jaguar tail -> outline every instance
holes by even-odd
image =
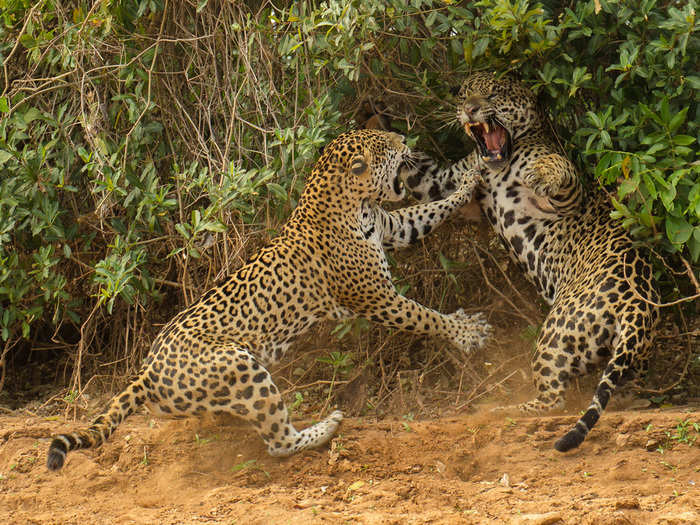
[[[613,354],[605,369],[599,382],[590,405],[574,427],[555,443],[554,448],[562,453],[579,446],[585,439],[587,435],[597,422],[617,387],[626,380],[634,376],[639,371],[645,371],[645,367],[642,363],[632,362],[633,356],[646,354],[651,343],[649,334],[650,326],[639,341],[639,328],[630,323],[623,327],[618,341],[614,349]],[[645,319],[653,324],[656,316],[652,315]],[[641,366],[642,370],[637,370]]]
[[[110,401],[108,409],[94,420],[90,426],[85,430],[56,435],[50,445],[47,460],[47,468],[53,471],[58,470],[63,466],[67,453],[72,450],[97,447],[106,441],[121,422],[125,419],[144,403],[146,397],[145,392],[144,377],[140,376]]]

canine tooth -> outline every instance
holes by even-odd
[[[490,133],[490,127],[488,123],[488,122],[485,121],[483,124],[483,126],[485,130],[486,133]]]
[[[496,157],[496,160],[500,160],[498,161],[502,160],[503,157],[502,156],[499,152]]]
[[[482,160],[486,161],[484,162],[488,162],[490,161],[489,157],[484,155],[483,157],[482,155]]]

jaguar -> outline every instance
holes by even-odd
[[[562,407],[565,402],[565,392],[572,379],[605,365],[590,405],[572,428],[554,444],[562,452],[578,447],[599,419],[615,390],[626,381],[636,378],[647,371],[653,336],[659,319],[658,296],[647,255],[618,221],[611,219],[611,206],[605,192],[586,192],[575,168],[553,133],[551,122],[532,91],[511,76],[482,71],[469,75],[460,89],[456,118],[476,147],[461,160],[446,168],[425,157],[415,174],[407,174],[406,185],[416,199],[423,202],[445,198],[458,188],[463,173],[478,167],[482,169],[480,186],[475,190],[475,199],[509,253],[551,308],[541,327],[532,361],[533,378],[537,393],[535,398],[515,407],[524,413],[540,413]]]
[[[405,194],[401,179],[414,174],[421,156],[407,147],[403,135],[379,130],[358,130],[344,133],[327,145],[311,172],[298,203],[280,234],[244,265],[167,323],[156,337],[136,377],[110,401],[106,410],[85,429],[57,435],[50,444],[46,466],[53,471],[63,467],[68,451],[98,446],[105,442],[123,420],[144,404],[153,414],[174,417],[210,412],[235,414],[252,424],[267,446],[269,455],[283,457],[328,442],[344,417],[339,410],[313,425],[298,431],[292,424],[280,390],[274,383],[266,367],[282,358],[292,341],[318,321],[360,316],[394,329],[443,338],[465,352],[482,347],[491,329],[482,313],[468,315],[461,309],[447,316],[398,294],[393,286],[385,249],[402,248],[422,238],[470,199],[480,175],[476,169],[466,173],[457,190],[444,200],[387,211],[379,205],[383,201],[400,201]]]

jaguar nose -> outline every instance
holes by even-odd
[[[480,104],[478,102],[474,101],[466,101],[463,106],[463,110],[466,114],[470,116],[473,115],[478,112],[481,108]]]
[[[407,146],[405,144],[405,138],[403,135],[393,132],[389,132],[389,135],[390,139],[394,145],[397,149],[402,150],[407,149]]]

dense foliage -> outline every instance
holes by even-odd
[[[452,90],[472,70],[486,68],[516,72],[549,106],[563,142],[591,184],[611,185],[616,216],[659,251],[697,263],[700,259],[700,168],[697,158],[700,75],[696,69],[700,46],[695,1],[573,1],[483,0],[475,3],[444,0],[330,0],[323,2],[137,1],[0,0],[0,296],[0,336],[3,355],[20,340],[49,341],[69,349],[84,348],[88,332],[128,344],[132,335],[106,330],[111,312],[147,319],[147,308],[164,293],[178,293],[186,301],[247,256],[252,231],[269,236],[294,205],[320,145],[377,110],[425,149],[455,157],[464,148],[462,134],[454,125]]]

